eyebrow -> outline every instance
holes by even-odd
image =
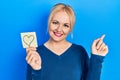
[[[55,21],[60,22],[57,20],[52,20],[50,21]],[[70,25],[70,23],[63,23],[66,24]]]

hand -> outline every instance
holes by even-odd
[[[103,40],[105,36],[106,35],[102,35],[101,38],[99,38],[95,40],[94,41],[92,45],[92,54],[103,56],[105,56],[108,52],[108,47],[103,41]]]
[[[36,48],[30,47],[32,48],[27,48],[26,50],[27,54],[26,59],[27,63],[35,70],[37,70],[41,69],[41,59],[40,55],[36,52]]]

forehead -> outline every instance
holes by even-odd
[[[57,12],[53,15],[53,16],[52,20],[56,20],[61,22],[64,23],[70,23],[70,19],[68,14],[64,11],[59,11]]]

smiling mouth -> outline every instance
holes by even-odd
[[[62,34],[57,32],[53,32],[55,36],[60,37],[64,34]]]

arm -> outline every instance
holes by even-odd
[[[31,75],[32,71],[32,70],[30,66],[28,64],[27,66],[27,71],[26,80],[32,80],[32,73]]]
[[[83,68],[83,70],[81,80],[100,80],[101,71],[102,67],[102,63],[104,58],[103,56],[99,56],[97,55],[91,54],[91,58],[89,59],[87,54],[85,50],[84,53],[86,55],[82,56],[84,57]]]
[[[40,70],[36,70],[32,69],[32,68],[28,63],[27,67],[27,71],[26,80],[41,80],[41,68]]]
[[[100,80],[101,72],[102,67],[102,63],[104,58],[103,56],[99,56],[97,55],[91,54],[90,62],[89,62],[87,75],[86,78],[86,80]]]
[[[81,80],[100,80],[100,76],[101,72],[102,64],[104,57],[108,52],[108,48],[103,41],[103,39],[105,36],[104,34],[102,37],[95,40],[92,45],[92,52],[90,60],[89,59],[87,54],[85,50],[84,51],[83,53],[87,55],[84,55],[84,64],[82,78]]]
[[[41,75],[41,58],[39,54],[36,50],[36,48],[27,48],[26,51],[27,53],[26,60],[28,64],[27,67],[27,73],[26,80],[42,80],[40,79]]]

